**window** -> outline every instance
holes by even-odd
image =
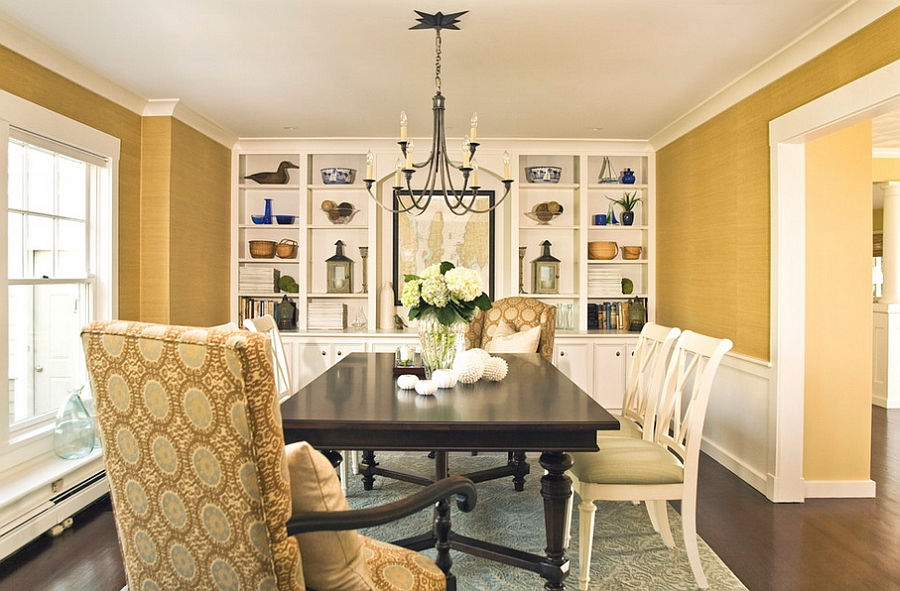
[[[0,93],[0,138],[8,148],[0,154],[0,189],[7,216],[4,256],[0,255],[0,274],[6,275],[7,287],[0,292],[0,309],[6,309],[7,321],[0,324],[7,332],[0,339],[5,348],[0,357],[7,365],[7,388],[0,388],[0,454],[14,444],[49,437],[55,416],[69,391],[86,383],[86,372],[79,335],[81,326],[94,319],[113,317],[114,307],[114,190],[118,153],[118,140],[17,98]],[[15,463],[7,456],[0,465]],[[43,445],[28,449],[48,449]]]
[[[56,411],[69,391],[84,382],[85,374],[78,336],[78,329],[92,318],[91,296],[95,289],[95,276],[90,267],[89,212],[94,208],[91,200],[99,194],[106,162],[92,163],[93,158],[72,156],[73,151],[32,137],[12,129],[9,140],[8,169],[9,382],[10,407],[9,420],[11,425],[28,424],[31,420]]]

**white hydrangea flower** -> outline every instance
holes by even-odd
[[[447,305],[449,301],[450,293],[442,277],[439,273],[438,276],[426,278],[422,283],[421,290],[421,297],[426,303],[435,307],[441,308]]]
[[[401,293],[400,299],[403,306],[407,308],[410,308],[418,304],[420,293],[420,287],[421,281],[417,280],[412,280],[404,283]]]
[[[441,276],[440,269],[440,263],[429,265],[423,272],[421,272],[419,276],[423,279],[435,278]]]
[[[473,300],[481,294],[482,290],[482,284],[480,275],[475,271],[471,269],[458,267],[448,270],[444,276],[447,286],[452,296],[458,300],[468,302]]]

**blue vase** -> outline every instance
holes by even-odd
[[[621,215],[621,221],[623,225],[627,226],[631,226],[634,222],[635,212],[633,211],[623,211]]]
[[[268,197],[265,201],[265,206],[263,218],[263,224],[272,224],[272,199]]]
[[[634,184],[636,179],[634,173],[630,168],[626,168],[622,173],[621,178],[621,182],[624,184]]]

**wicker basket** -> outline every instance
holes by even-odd
[[[297,257],[297,248],[298,244],[297,241],[290,239],[282,239],[278,244],[276,250],[276,256],[283,259],[289,259]]]
[[[612,241],[592,241],[588,243],[588,258],[592,260],[610,260],[615,258],[618,254],[619,248],[616,242]]]
[[[276,242],[265,240],[249,240],[249,253],[252,258],[274,258],[276,250]]]
[[[636,260],[640,259],[642,251],[642,246],[622,246],[622,258],[626,260]]]

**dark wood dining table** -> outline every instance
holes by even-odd
[[[540,465],[546,472],[541,478],[547,546],[542,556],[451,533],[448,545],[440,544],[438,564],[449,574],[449,548],[531,570],[543,577],[545,590],[563,590],[570,566],[565,554],[566,506],[571,494],[571,481],[565,472],[573,463],[568,452],[597,450],[596,431],[618,429],[618,421],[553,365],[537,354],[500,354],[510,365],[506,379],[495,382],[484,380],[439,391],[433,396],[420,396],[413,391],[399,390],[393,370],[393,353],[352,353],[286,400],[280,408],[286,442],[304,441],[324,450],[353,449],[400,451],[436,451],[436,479],[446,472],[447,451],[502,451],[517,450],[540,453]],[[404,546],[419,550],[435,546],[437,533],[431,532],[402,541]]]

